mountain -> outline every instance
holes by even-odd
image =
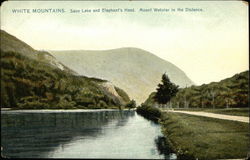
[[[173,64],[162,59],[158,57],[151,53],[141,49],[135,48],[118,48],[120,49],[105,50],[101,51],[87,50],[78,50],[56,51],[48,51],[64,64],[75,70],[78,74],[102,78],[110,81],[124,89],[129,95],[133,99],[140,103],[144,101],[150,93],[156,89],[156,85],[160,82],[162,74],[165,72],[169,76],[170,80],[181,87],[191,86],[193,83],[185,74],[183,71]]]
[[[186,88],[180,89],[176,95],[176,96],[171,99],[172,107],[179,108],[212,108],[241,107],[248,107],[249,103],[249,98],[248,94],[249,90],[249,71],[245,71],[220,81],[221,82],[213,82],[208,84],[204,84],[200,86],[193,86]],[[153,105],[155,102],[153,98],[156,92],[152,92],[149,96],[147,100],[143,103],[148,106]]]
[[[25,56],[30,57],[28,58],[36,59],[39,52],[34,49],[27,44],[21,41],[15,37],[2,30],[1,31],[1,50],[4,52],[17,52],[22,55]]]
[[[67,108],[121,108],[129,104],[130,100],[127,94],[121,89],[115,86],[109,81],[96,78],[91,78],[84,76],[77,75],[75,72],[64,65],[49,53],[44,51],[37,51],[25,43],[4,31],[1,31],[1,100],[1,107],[24,109],[42,109],[47,108],[51,109],[60,108],[64,109]]]
[[[52,66],[73,74],[77,74],[77,73],[67,67],[60,62],[54,57],[49,53],[45,51],[39,51],[32,48],[32,47],[25,43],[21,41],[17,38],[13,36],[2,30],[1,31],[1,50],[4,52],[14,52],[18,53],[23,56],[30,58],[30,59],[42,61],[51,65]]]

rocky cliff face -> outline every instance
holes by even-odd
[[[103,86],[105,90],[114,96],[121,98],[117,92],[116,91],[114,85],[110,82],[104,82],[100,84],[102,85],[100,86]]]

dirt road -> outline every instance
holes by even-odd
[[[202,112],[190,111],[181,111],[167,110],[163,110],[163,112],[169,112],[182,113],[194,115],[199,116],[201,116],[215,118],[227,120],[237,121],[242,122],[249,123],[249,117],[237,116],[226,115],[222,114],[218,114],[206,112]]]

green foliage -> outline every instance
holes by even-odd
[[[193,86],[186,88],[181,88],[174,97],[171,98],[172,107],[177,108],[233,108],[248,107],[249,103],[248,91],[249,89],[249,71],[247,71],[237,74],[230,78],[225,79],[219,82],[213,82],[208,84],[204,84],[200,86]],[[148,105],[152,105],[157,101],[153,98],[155,94],[154,91],[144,103]]]
[[[142,105],[138,107],[136,111],[136,112],[144,117],[157,123],[158,123],[158,122],[161,117],[161,111],[157,108],[150,106],[144,105]]]
[[[130,102],[125,105],[125,108],[130,108],[128,109],[136,108],[136,104],[135,100],[131,100]]]
[[[1,107],[16,108],[38,109],[47,108],[57,108],[61,109],[76,108],[120,108],[125,102],[129,102],[129,99],[125,92],[119,89],[120,96],[123,98],[123,101],[108,91],[104,91],[101,86],[102,83],[108,81],[96,78],[90,78],[83,76],[79,76],[73,71],[56,60],[50,53],[43,51],[37,51],[22,41],[0,29],[1,33],[1,103]],[[58,66],[60,66],[60,70]]]
[[[157,92],[152,92],[143,104],[149,106],[154,106],[154,105],[156,102],[154,98],[156,93]]]
[[[195,108],[227,108],[248,107],[249,102],[248,93],[248,85],[249,79],[248,77],[249,71],[245,71],[230,78],[223,80],[219,82],[213,82],[209,84],[198,86],[194,86],[182,89],[178,92],[176,96],[171,99],[171,100],[174,104],[175,108],[179,102],[180,107],[188,108],[186,107]]]
[[[112,96],[107,94],[100,89],[100,83],[105,82],[105,80],[100,80],[96,78],[90,78],[82,76],[77,76],[54,67],[47,63],[30,58],[15,52],[5,52],[1,50],[1,107],[24,109],[42,109],[46,108],[55,109],[84,108],[105,108],[114,107],[118,108],[122,105],[119,101],[114,101]],[[124,95],[127,93],[121,93]]]
[[[154,98],[157,102],[161,104],[165,104],[170,101],[170,99],[174,96],[175,96],[178,91],[178,86],[171,82],[166,74],[163,74],[162,77],[162,84],[158,84],[158,86],[156,94],[155,94]]]

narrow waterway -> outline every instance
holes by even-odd
[[[139,158],[144,159],[176,159],[175,154],[171,153],[169,148],[163,145],[163,136],[159,125],[147,120],[140,116],[134,111],[103,110],[81,111],[76,111],[7,111],[1,112],[1,145],[3,148],[2,155],[6,157],[15,158],[124,158],[135,159]]]

